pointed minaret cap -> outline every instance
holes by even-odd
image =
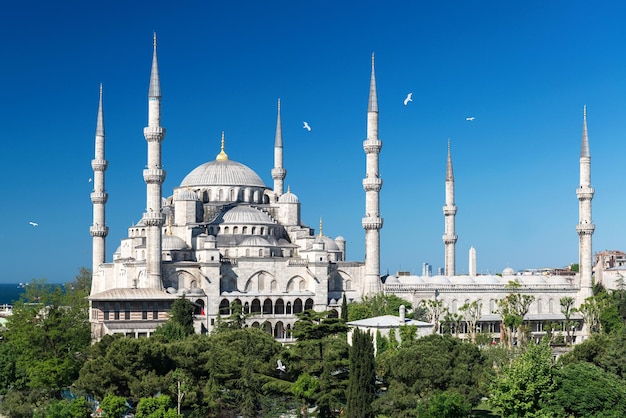
[[[278,111],[277,120],[276,130],[275,143],[275,147],[281,147],[283,146],[282,135],[282,126],[281,122],[280,105],[280,99],[279,97],[277,107]]]
[[[368,105],[368,112],[378,112],[378,106],[376,86],[375,71],[375,66],[374,53],[372,53],[372,65],[370,85],[370,89]]]
[[[587,127],[587,120],[586,105],[584,105],[583,125],[582,138],[581,152],[580,156],[581,158],[585,157],[589,158],[590,156],[590,152],[588,136]]]
[[[216,160],[221,161],[226,161],[229,159],[227,154],[226,154],[224,150],[225,144],[224,136],[224,132],[222,130],[221,143],[221,150],[219,154],[217,155]]]
[[[103,88],[102,83],[100,83],[99,94],[99,105],[97,119],[96,135],[99,136],[104,136],[105,134],[104,126],[103,107]]]
[[[452,163],[451,152],[450,139],[448,139],[448,150],[447,161],[446,180],[449,181],[453,181],[454,179]]]
[[[156,32],[154,32],[153,39],[153,56],[151,72],[149,90],[149,97],[157,98],[161,98],[161,91],[160,87],[158,67],[157,52],[157,43]]]

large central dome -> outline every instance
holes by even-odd
[[[222,186],[249,186],[266,188],[266,186],[258,175],[250,168],[240,163],[230,160],[213,160],[205,163],[197,167],[188,174],[182,181],[180,187],[199,187]]]

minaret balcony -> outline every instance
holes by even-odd
[[[150,209],[149,211],[144,213],[142,219],[144,223],[148,226],[162,226],[165,222],[165,217],[162,213],[158,212],[155,212]]]
[[[284,179],[286,176],[286,169],[282,168],[273,168],[271,171],[271,175],[273,179]]]
[[[165,135],[165,128],[158,126],[149,126],[144,128],[144,135],[145,139],[149,142],[153,142],[162,141]]]
[[[108,194],[104,192],[92,192],[90,195],[92,203],[97,204],[103,204],[107,202],[108,198]]]
[[[590,223],[581,223],[576,226],[576,228],[578,235],[592,235],[595,229],[595,225]]]
[[[105,237],[108,235],[109,229],[108,227],[103,225],[95,224],[95,225],[90,227],[90,233],[92,237]]]
[[[443,212],[445,216],[451,216],[456,214],[457,210],[456,206],[444,206],[443,208]]]
[[[444,234],[442,237],[444,244],[453,244],[457,242],[458,238],[459,237],[455,234],[447,235],[449,234]]]
[[[144,169],[143,172],[144,181],[149,184],[154,183],[160,183],[162,184],[165,178],[165,171],[161,169],[152,168],[150,169]]]
[[[91,163],[93,171],[105,171],[107,167],[108,163],[106,160],[100,159],[93,159]]]
[[[591,200],[593,197],[594,193],[594,189],[591,187],[581,187],[576,190],[576,193],[579,200]]]
[[[378,177],[367,177],[362,181],[363,183],[363,187],[365,191],[380,191],[382,187],[382,183],[383,183],[382,179]]]
[[[382,228],[383,224],[383,219],[379,217],[364,217],[366,218],[362,218],[362,225],[365,230],[378,230]]]
[[[382,141],[381,141],[377,139],[367,139],[363,142],[363,146],[365,153],[369,154],[372,153],[379,153],[382,147]]]

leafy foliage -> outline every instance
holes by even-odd
[[[398,315],[401,304],[404,305],[406,309],[411,309],[413,304],[394,295],[381,294],[377,294],[373,296],[365,296],[361,302],[352,302],[348,304],[348,321],[354,321],[378,316],[391,315]]]
[[[348,384],[347,389],[347,404],[346,406],[348,418],[370,418],[374,416],[372,407],[372,403],[375,397],[375,373],[374,350],[372,336],[368,333],[356,328],[352,335],[352,345],[350,349],[350,367]]]

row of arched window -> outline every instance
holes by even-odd
[[[251,313],[253,314],[258,313],[272,315],[290,315],[300,313],[306,310],[313,309],[314,303],[313,298],[307,298],[304,302],[299,297],[292,301],[285,302],[282,298],[277,299],[275,302],[268,298],[261,302],[257,297],[250,302],[247,301],[243,303],[240,299],[235,299],[231,301],[228,299],[222,299],[219,306],[219,313],[223,316],[233,314],[233,310],[235,306],[240,306],[244,314]]]

